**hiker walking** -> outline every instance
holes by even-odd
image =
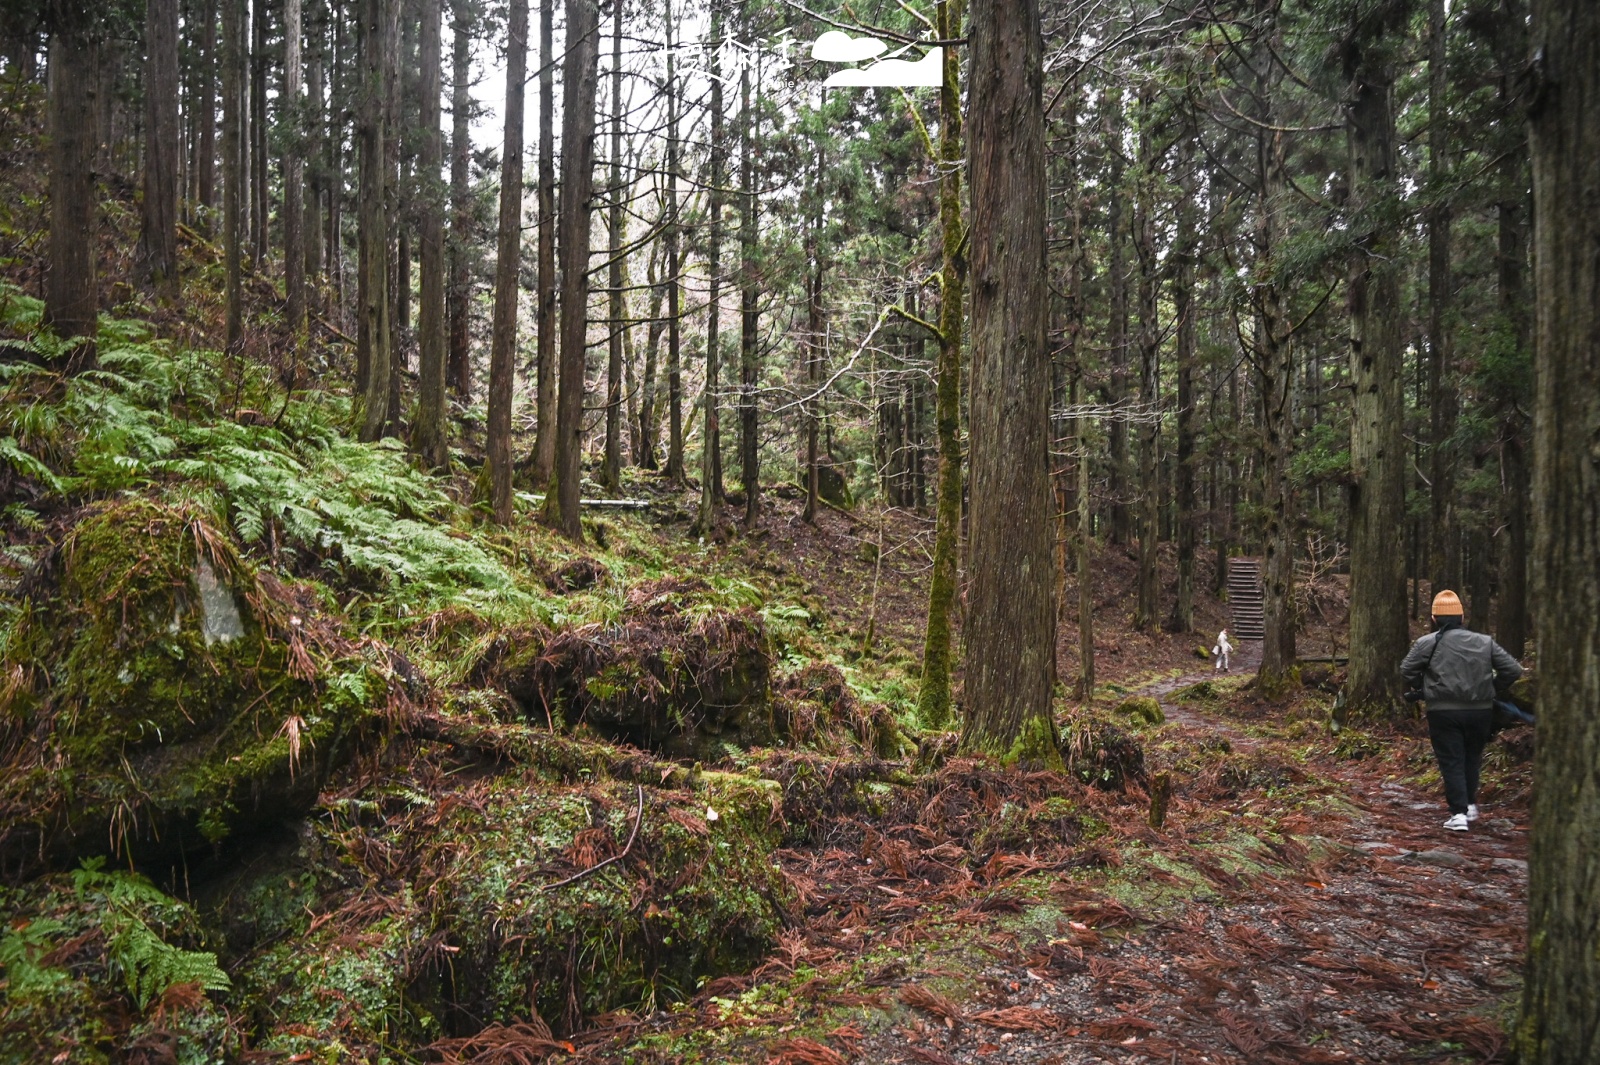
[[[1214,658],[1214,671],[1230,671],[1229,656],[1233,648],[1230,643],[1225,629],[1219,631],[1217,641],[1212,650]]]
[[[1496,693],[1510,686],[1524,672],[1518,661],[1486,634],[1475,633],[1465,628],[1462,604],[1454,591],[1444,590],[1435,595],[1431,610],[1435,631],[1417,640],[1401,665],[1409,701],[1425,701],[1431,742],[1439,765],[1450,814],[1442,827],[1455,831],[1467,831],[1470,823],[1478,818],[1477,794],[1483,749],[1493,734]]]

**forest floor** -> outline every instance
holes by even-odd
[[[1202,783],[1174,798],[1161,828],[1150,827],[1144,791],[1093,792],[1095,837],[1069,855],[1044,855],[1021,839],[968,877],[943,811],[931,802],[914,820],[836,822],[817,846],[781,852],[785,873],[802,887],[806,909],[770,959],[750,976],[718,979],[684,1007],[642,1016],[620,1015],[574,1039],[573,1061],[740,1061],[814,1065],[848,1062],[1182,1062],[1495,1061],[1506,1042],[1501,1028],[1519,985],[1526,884],[1527,796],[1508,780],[1486,786],[1485,815],[1468,834],[1447,832],[1425,738],[1400,733],[1351,737],[1341,744],[1309,736],[1304,719],[1239,693],[1255,645],[1246,645],[1233,675],[1173,675],[1137,690],[1160,699],[1167,721],[1146,737],[1147,773],[1188,773]]]

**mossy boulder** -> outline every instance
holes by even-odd
[[[1157,698],[1146,696],[1137,696],[1125,700],[1116,706],[1116,712],[1134,722],[1149,725],[1159,725],[1165,722],[1165,714]]]
[[[111,853],[143,863],[167,861],[310,809],[329,770],[346,758],[386,688],[387,662],[364,660],[324,616],[307,590],[286,585],[252,567],[199,508],[138,500],[101,505],[88,511],[30,577],[21,610],[0,653],[0,727],[8,736],[0,772],[0,871],[13,878],[43,866],[61,868],[87,855]]]
[[[701,772],[690,787],[660,788],[609,781],[576,786],[512,771],[424,793],[381,783],[326,811],[313,823],[317,841],[295,843],[295,860],[236,883],[207,905],[228,912],[268,898],[288,922],[259,941],[253,932],[235,981],[255,1012],[250,1022],[257,1049],[293,1054],[336,1045],[353,1058],[380,1047],[416,1045],[538,1015],[562,1033],[609,1009],[661,1006],[692,995],[703,977],[748,970],[769,951],[794,900],[773,856],[781,841],[778,785],[733,774]],[[278,905],[301,891],[308,900],[300,907]]]
[[[530,630],[514,640],[492,646],[488,659],[474,670],[474,677],[509,694],[533,723],[589,732],[609,741],[627,743],[670,756],[710,760],[722,757],[726,747],[770,746],[778,737],[771,687],[770,644],[760,615],[753,610],[679,605],[663,598],[631,608],[619,624],[590,624],[552,634]]]

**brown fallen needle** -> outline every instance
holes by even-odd
[[[619,861],[627,856],[636,839],[642,821],[643,809],[643,795],[642,786],[636,785],[637,795],[637,806],[634,824],[623,850],[617,854],[562,880],[544,886],[541,890],[548,891],[577,881],[614,862]]]

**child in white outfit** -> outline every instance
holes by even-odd
[[[1219,632],[1216,645],[1211,649],[1215,659],[1214,671],[1230,671],[1229,658],[1232,648],[1225,629]]]

